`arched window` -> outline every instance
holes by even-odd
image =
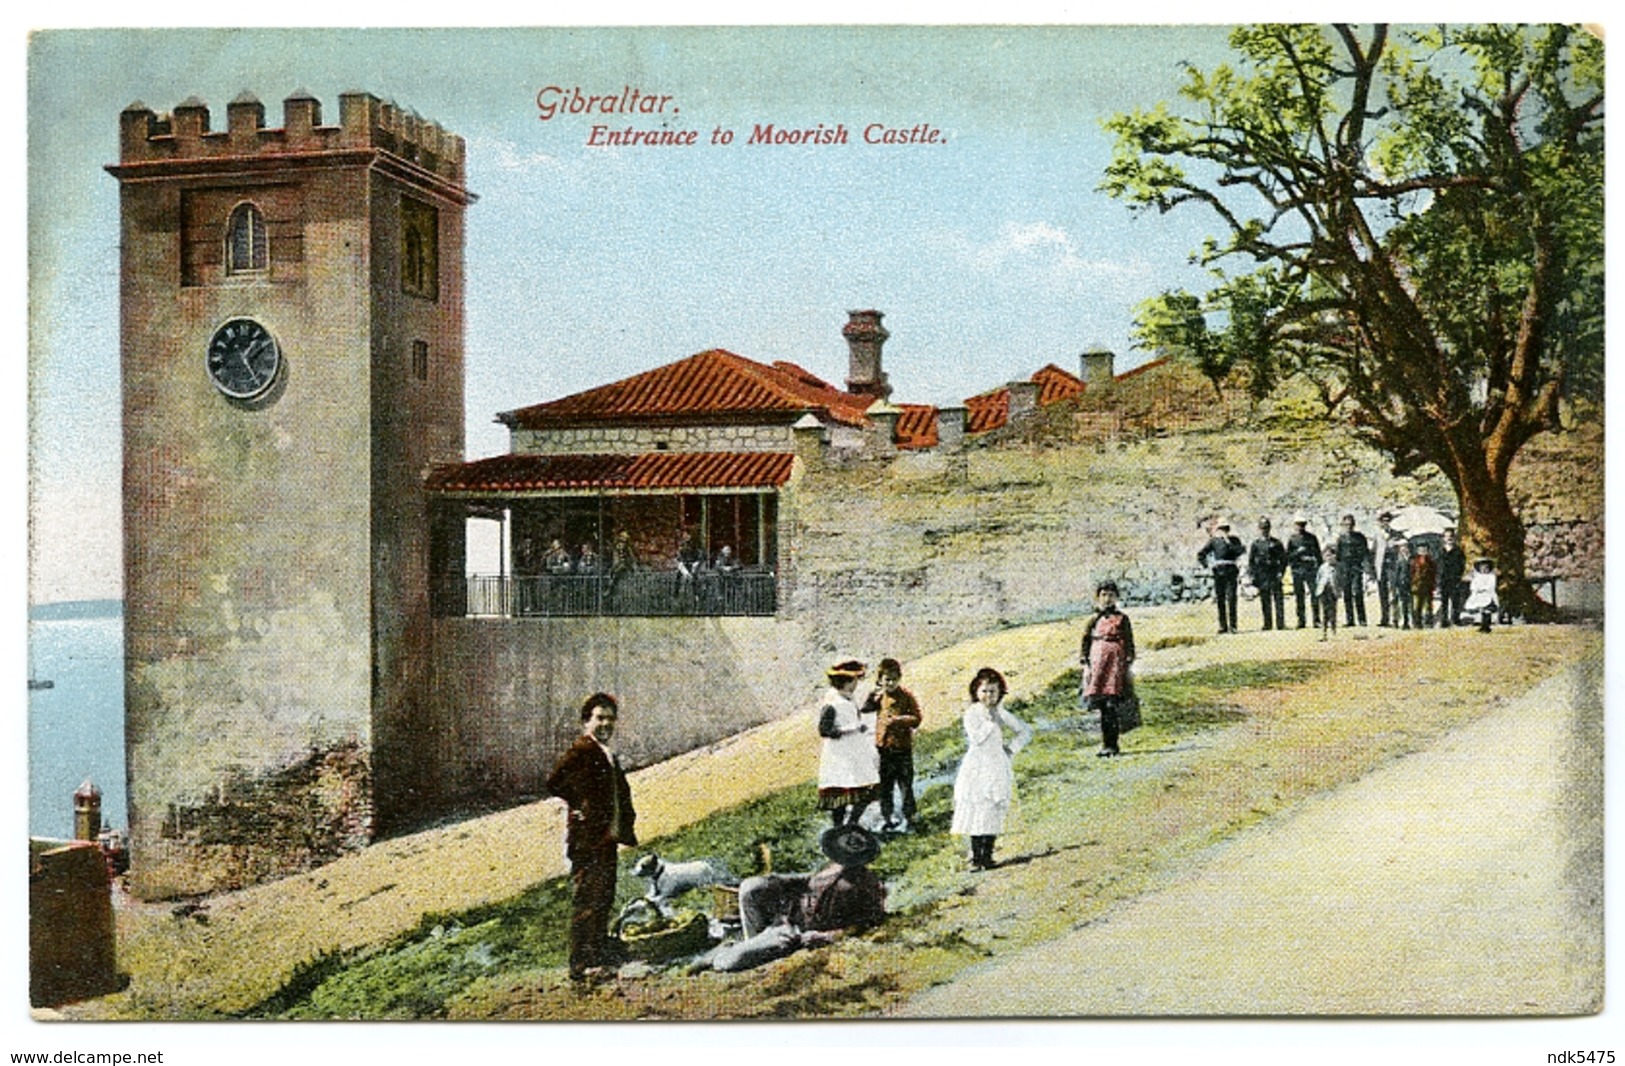
[[[433,206],[403,196],[401,203],[401,283],[403,291],[432,300],[438,299],[438,214]]]
[[[236,274],[263,271],[268,267],[267,237],[263,215],[254,204],[245,202],[234,208],[229,220],[226,247],[226,274]]]

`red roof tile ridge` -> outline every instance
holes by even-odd
[[[793,375],[807,384],[822,389],[841,391],[832,383],[793,361],[785,360],[776,360],[770,365],[774,368]]]
[[[1052,362],[1036,370],[1030,379],[1036,381],[1047,375],[1058,375],[1070,381],[1083,384],[1082,378]]]
[[[604,453],[560,455],[514,454],[436,467],[427,480],[427,489],[444,492],[490,492],[589,488],[654,489],[669,488],[742,487],[782,485],[790,475],[794,454],[786,452],[657,453]]]
[[[1117,375],[1114,380],[1120,381],[1143,373],[1171,362],[1173,357],[1164,356],[1155,359]]]
[[[868,397],[856,396],[836,388],[792,363],[770,365],[735,356],[742,364],[741,368],[758,380],[763,385],[780,390],[795,401],[827,410],[831,415],[845,421],[861,423],[865,420],[864,412],[871,401]]]

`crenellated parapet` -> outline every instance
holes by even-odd
[[[283,100],[283,125],[266,127],[264,105],[252,94],[244,92],[226,106],[226,129],[212,130],[209,106],[194,96],[163,115],[136,101],[121,112],[120,169],[147,164],[190,163],[251,157],[284,160],[290,155],[342,152],[383,152],[458,188],[464,186],[465,147],[463,139],[415,113],[364,92],[343,93],[339,98],[339,124],[323,126],[321,102],[301,89]]]

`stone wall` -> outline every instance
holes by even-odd
[[[787,452],[793,449],[793,431],[786,425],[708,425],[641,427],[637,426],[534,429],[515,429],[511,434],[511,450],[517,454],[559,455],[568,454],[640,454],[661,450],[686,453],[709,452]]]
[[[419,738],[420,755],[437,769],[431,792],[424,793],[425,814],[442,813],[451,806],[512,803],[539,794],[545,773],[580,733],[579,708],[585,697],[599,690],[612,692],[622,704],[617,743],[629,768],[652,763],[788,714],[808,712],[808,745],[818,743],[810,715],[822,684],[822,664],[798,620],[763,618],[671,618],[467,619],[436,619],[431,707],[435,710]]]

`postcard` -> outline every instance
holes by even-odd
[[[28,66],[30,1033],[102,1034],[101,1021],[216,1021],[240,1036],[271,1020],[656,1021],[1555,1017],[1600,1024],[1603,1005],[1603,92],[1601,31],[1577,25],[1154,25],[47,30],[31,37]]]

